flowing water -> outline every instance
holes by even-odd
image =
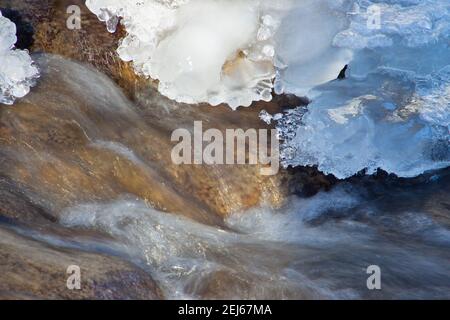
[[[111,235],[121,246],[124,254],[144,262],[170,298],[333,298],[450,298],[450,201],[447,195],[450,187],[450,176],[448,170],[422,183],[408,186],[388,185],[379,182],[342,184],[327,193],[321,193],[311,198],[293,197],[285,207],[279,210],[263,207],[232,215],[226,220],[227,228],[212,227],[174,215],[160,212],[137,200],[124,198],[105,203],[89,203],[66,209],[61,222],[67,226],[99,229]],[[382,276],[382,290],[369,291],[366,286],[366,268],[371,265],[379,265]]]
[[[16,227],[17,232],[61,249],[72,248],[114,255],[144,268],[155,280],[167,298],[247,298],[251,299],[340,298],[450,298],[450,171],[446,169],[415,179],[398,179],[391,177],[357,177],[337,184],[329,191],[310,197],[291,196],[281,208],[275,209],[269,204],[248,210],[238,210],[225,218],[221,219],[188,194],[175,192],[177,185],[157,159],[154,149],[161,154],[171,149],[156,148],[149,137],[157,138],[157,131],[151,131],[139,116],[135,108],[106,77],[88,68],[60,58],[43,56],[37,58],[43,77],[37,88],[19,104],[2,112],[2,134],[11,133],[11,140],[2,138],[2,174],[26,187],[20,190],[21,199],[28,197],[51,214],[51,219],[72,231],[69,237],[40,228],[31,232],[28,228]],[[376,264],[381,268],[381,290],[367,290],[367,267]],[[218,176],[223,190],[238,193],[226,179]],[[157,201],[149,201],[158,194]],[[172,205],[164,208],[164,203]]]

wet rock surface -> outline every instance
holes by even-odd
[[[130,65],[121,61],[115,52],[122,30],[110,35],[103,24],[86,9],[82,0],[26,1],[0,0],[0,6],[18,25],[19,46],[30,50],[41,72],[41,78],[31,93],[11,107],[0,106],[0,216],[4,225],[0,226],[0,257],[2,274],[0,278],[0,297],[12,299],[50,298],[55,299],[163,299],[162,291],[146,271],[120,257],[103,252],[86,253],[91,249],[68,248],[60,244],[78,237],[90,237],[101,242],[109,240],[109,236],[96,231],[63,228],[59,223],[60,215],[65,208],[88,202],[108,202],[124,196],[144,200],[150,207],[163,211],[185,216],[208,225],[223,226],[223,219],[231,213],[248,209],[263,203],[276,207],[282,206],[287,196],[293,193],[310,196],[333,185],[335,181],[312,168],[283,169],[275,176],[260,175],[260,166],[239,166],[173,165],[170,156],[174,143],[170,141],[171,132],[179,128],[192,129],[194,121],[203,121],[204,129],[215,128],[223,132],[227,129],[273,129],[258,118],[261,109],[273,113],[307,102],[295,97],[281,96],[268,103],[255,103],[251,108],[242,108],[236,112],[223,105],[216,107],[205,105],[192,106],[175,103],[160,95],[152,82],[136,75]],[[71,292],[65,287],[66,269],[69,264],[81,264],[87,282],[81,291]],[[203,284],[201,295],[210,298],[227,297],[219,289],[228,276],[218,272]],[[67,7],[74,4],[82,9],[82,29],[72,31],[66,27]],[[46,238],[31,239],[17,230],[21,227],[28,232],[62,239],[58,244],[49,245]],[[235,279],[231,286],[251,291],[251,282]]]
[[[22,20],[32,25],[34,30],[34,42],[31,50],[55,54],[92,65],[115,81],[123,90],[125,94],[136,106],[138,114],[158,137],[149,137],[157,147],[150,146],[146,149],[158,150],[174,146],[170,141],[170,135],[173,130],[180,128],[192,129],[194,121],[203,121],[205,129],[216,128],[223,132],[227,129],[272,128],[261,121],[258,116],[262,108],[274,114],[285,108],[293,107],[306,102],[302,99],[289,96],[276,97],[271,103],[255,103],[251,108],[241,108],[235,113],[226,106],[213,107],[206,105],[194,106],[175,103],[160,95],[150,81],[136,75],[131,65],[121,61],[115,52],[123,29],[112,35],[106,31],[105,27],[84,5],[84,1],[46,1],[39,4],[2,0],[0,7],[16,8],[23,16]],[[264,200],[279,206],[286,195],[292,191],[292,179],[296,185],[298,180],[302,180],[301,193],[312,194],[324,187],[329,187],[334,180],[325,177],[313,169],[298,169],[282,172],[274,177],[264,177],[259,174],[259,167],[243,166],[171,166],[170,152],[147,152],[146,159],[156,163],[159,170],[164,171],[180,187],[208,206],[211,210],[223,216],[233,211],[250,208]],[[78,30],[71,30],[66,27],[66,21],[69,16],[66,12],[67,7],[74,4],[81,8],[82,29]],[[299,188],[295,187],[297,193]]]
[[[12,107],[2,109],[1,123],[2,133],[2,172],[11,179],[32,191],[35,202],[40,204],[55,219],[63,208],[74,205],[80,202],[110,200],[122,194],[130,194],[145,200],[160,210],[183,213],[189,216],[209,218],[214,216],[199,204],[189,204],[189,198],[182,196],[183,190],[175,190],[174,183],[158,168],[163,165],[152,161],[165,150],[170,161],[170,144],[164,139],[171,139],[163,132],[159,132],[141,120],[133,105],[110,80],[92,68],[68,61],[56,56],[34,56],[41,70],[42,76],[40,83],[30,95]]]
[[[162,292],[147,272],[118,258],[100,254],[88,253],[73,249],[62,249],[58,247],[53,247],[20,235],[0,225],[0,266],[2,273],[0,284],[0,299],[159,299],[163,298]],[[67,268],[72,265],[81,266],[81,290],[68,290],[67,285]]]

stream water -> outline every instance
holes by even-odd
[[[154,210],[140,201],[125,198],[106,203],[89,203],[66,209],[61,222],[70,227],[94,228],[109,233],[122,246],[123,254],[147,264],[151,273],[160,282],[169,298],[246,298],[255,299],[288,298],[357,298],[450,298],[450,201],[448,195],[450,187],[450,174],[444,171],[424,182],[407,186],[390,185],[377,182],[363,183],[343,183],[327,193],[321,193],[311,198],[294,197],[280,211],[264,207],[229,216],[226,229],[204,225],[188,219]],[[377,265],[381,268],[382,289],[371,291],[366,287],[367,269],[371,265]]]
[[[154,278],[167,298],[246,298],[250,299],[341,298],[450,298],[450,171],[446,169],[414,179],[398,179],[391,177],[358,177],[339,183],[330,190],[311,197],[291,196],[283,207],[276,209],[267,204],[244,212],[238,211],[220,221],[186,194],[177,194],[161,164],[155,165],[148,160],[156,153],[146,138],[157,136],[143,124],[132,105],[106,77],[86,67],[55,57],[36,57],[42,72],[42,79],[35,91],[25,98],[24,103],[2,112],[4,132],[10,132],[15,139],[2,141],[2,174],[26,186],[21,192],[21,198],[28,197],[54,215],[56,222],[76,233],[69,238],[45,233],[45,227],[32,231],[17,227],[22,234],[60,248],[77,248],[88,251],[112,254],[142,267]],[[367,268],[372,265],[380,266],[381,273],[381,290],[368,290],[366,283],[368,277]],[[146,198],[160,194],[161,203],[171,198],[175,213],[161,212]],[[106,234],[108,238],[93,236],[86,238],[87,231],[96,234]],[[233,188],[222,179],[223,190]],[[201,214],[179,214],[187,210]],[[171,149],[158,148],[161,154]],[[58,89],[58,94],[51,94],[51,89]]]

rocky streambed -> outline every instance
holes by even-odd
[[[300,192],[312,193],[331,184],[323,175],[311,169],[300,170],[297,174],[283,172],[276,176],[269,177],[261,176],[257,166],[175,166],[169,157],[174,143],[170,141],[171,131],[181,127],[191,128],[194,121],[202,121],[212,128],[269,128],[257,118],[263,108],[274,111],[298,101],[281,97],[276,102],[259,104],[238,114],[223,106],[216,107],[179,105],[161,96],[148,81],[136,76],[129,65],[119,61],[113,52],[118,39],[106,32],[103,25],[85,9],[81,0],[78,4],[83,10],[83,26],[81,30],[68,30],[66,25],[68,1],[1,1],[0,6],[4,14],[18,24],[18,46],[29,50],[41,73],[41,78],[31,94],[10,107],[2,106],[0,113],[1,168],[0,195],[2,226],[2,251],[3,277],[1,293],[4,297],[55,298],[148,298],[163,296],[149,275],[145,276],[142,269],[99,250],[95,253],[83,253],[83,244],[69,249],[62,249],[50,241],[44,241],[46,237],[59,237],[63,244],[79,234],[60,225],[61,214],[65,208],[91,202],[106,202],[122,197],[138,198],[155,209],[185,216],[209,225],[224,226],[223,219],[230,213],[251,208],[265,202],[280,206],[292,188]],[[70,261],[87,266],[93,275],[89,287],[73,295],[65,290],[66,268]],[[88,237],[101,238],[109,236],[90,231]],[[22,266],[14,277],[9,276],[17,263]],[[301,184],[288,182],[294,177],[304,177]],[[141,284],[130,286],[130,280]],[[26,250],[20,250],[19,246],[30,247]],[[38,240],[33,238],[34,233],[39,234]],[[108,287],[108,293],[100,292]],[[32,269],[27,277],[27,268]]]
[[[413,179],[400,179],[380,173],[374,177],[355,177],[342,183],[311,168],[283,169],[275,176],[261,176],[260,166],[176,165],[171,161],[171,133],[177,128],[192,128],[194,121],[203,121],[204,126],[224,131],[231,128],[272,129],[257,117],[262,109],[273,113],[302,104],[304,100],[291,96],[278,96],[271,102],[254,103],[251,107],[233,111],[225,106],[187,105],[176,103],[160,95],[151,81],[136,76],[130,65],[119,60],[114,52],[120,35],[110,35],[95,16],[89,13],[81,1],[19,1],[0,0],[0,9],[19,25],[19,44],[30,51],[41,73],[39,81],[30,94],[13,105],[0,107],[0,298],[86,299],[242,298],[356,298],[448,297],[450,282],[448,263],[450,203],[448,169]],[[378,263],[387,270],[385,292],[367,292],[365,267]],[[82,29],[73,31],[66,27],[66,7],[77,3],[82,9]],[[82,290],[68,290],[66,284],[69,265],[81,266]]]

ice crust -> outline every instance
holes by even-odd
[[[333,46],[352,50],[353,57],[349,64],[348,78],[341,81],[335,80],[316,87],[308,94],[312,101],[305,115],[303,108],[291,112],[278,124],[281,135],[285,140],[282,153],[284,166],[317,165],[321,171],[332,174],[339,178],[347,178],[363,170],[370,174],[379,168],[402,177],[414,177],[426,171],[450,166],[450,47],[448,43],[450,36],[450,2],[443,0],[414,1],[352,1],[352,10],[348,16],[348,27],[337,34],[333,40]],[[379,28],[368,28],[368,15],[375,4],[380,14]],[[289,121],[294,113],[301,114],[301,121]]]
[[[234,109],[240,106],[248,106],[255,100],[270,101],[275,84],[277,92],[288,91],[304,96],[314,86],[331,80],[352,57],[350,50],[331,46],[336,31],[345,26],[345,10],[329,0],[280,0],[276,1],[266,0],[148,0],[144,1],[130,0],[86,0],[86,6],[107,24],[108,31],[114,32],[120,19],[127,32],[118,49],[119,56],[125,61],[132,61],[137,73],[159,81],[159,92],[179,102],[192,103],[227,104]]]
[[[119,56],[126,61],[132,61],[138,73],[159,81],[159,92],[179,102],[192,103],[206,102],[215,105],[226,102],[233,108],[248,106],[255,100],[270,100],[275,76],[274,57],[275,53],[273,36],[277,29],[282,2],[287,3],[291,0],[284,0],[274,5],[270,1],[246,0],[172,0],[163,1],[149,0],[145,1],[125,0],[87,0],[85,5],[102,20],[106,22],[109,31],[114,33],[119,17],[128,34],[122,41],[118,49]]]
[[[132,61],[137,72],[159,81],[159,91],[174,100],[189,103],[229,104],[233,108],[250,105],[255,100],[270,100],[273,92],[308,96],[312,102],[306,111],[303,107],[286,113],[283,118],[277,117],[280,135],[284,140],[281,156],[285,166],[316,165],[323,172],[332,174],[339,178],[347,178],[362,170],[372,174],[379,168],[403,177],[415,176],[429,170],[445,167],[450,164],[449,130],[450,98],[450,2],[446,0],[305,0],[298,1],[232,0],[145,0],[87,0],[86,5],[114,32],[120,18],[128,34],[121,43],[117,51],[123,60]],[[349,65],[346,79],[339,81],[335,79],[345,65]],[[266,122],[271,116],[264,114]]]
[[[34,65],[29,53],[25,50],[14,49],[14,46],[17,40],[16,33],[16,27],[14,23],[2,15],[0,10],[0,104],[6,104],[11,105],[18,98],[23,97],[30,92],[30,87],[34,84],[35,80],[39,75],[38,69]]]

